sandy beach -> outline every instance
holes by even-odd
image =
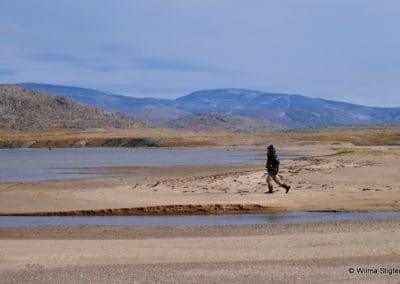
[[[355,283],[396,283],[400,281],[400,274],[386,271],[375,273],[359,273],[357,269],[400,269],[400,219],[285,223],[213,227],[200,226],[125,227],[103,226],[12,228],[0,228],[0,283],[160,283],[267,283],[320,283],[324,282]],[[163,206],[172,206],[171,214],[177,213],[173,205],[196,205],[205,207],[201,214],[213,213],[207,206],[218,204],[222,209],[234,204],[260,206],[274,212],[323,211],[400,211],[399,163],[400,149],[394,146],[357,147],[344,144],[320,143],[303,146],[304,157],[281,161],[281,177],[293,186],[288,194],[276,187],[274,194],[266,194],[267,189],[264,172],[264,161],[257,164],[198,166],[97,168],[91,171],[113,174],[109,177],[74,180],[18,183],[0,183],[0,212],[4,214],[70,211],[78,214],[83,210],[157,207],[161,213]],[[277,149],[292,150],[300,145],[283,145]],[[221,211],[217,213],[242,213]],[[158,214],[156,209],[149,214]]]
[[[263,225],[223,226],[219,227],[196,226],[160,227],[55,227],[0,229],[1,275],[0,283],[242,283],[246,281],[253,283],[286,283],[290,282],[303,283],[396,283],[400,278],[400,272],[394,273],[395,269],[399,269],[400,257],[400,220],[353,220],[349,221],[283,223]],[[358,273],[357,269],[363,268],[378,269],[389,269],[384,273]]]

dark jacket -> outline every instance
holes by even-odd
[[[280,162],[276,155],[275,151],[268,151],[267,156],[266,168],[269,175],[277,175],[279,171],[279,166]]]

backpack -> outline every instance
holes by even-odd
[[[273,160],[268,163],[267,164],[267,170],[268,174],[273,175],[277,175],[279,171],[279,169],[280,161],[277,159],[275,159]]]

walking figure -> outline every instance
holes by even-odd
[[[279,170],[279,166],[280,162],[276,155],[276,151],[273,145],[269,145],[267,149],[267,156],[266,169],[268,174],[266,179],[268,186],[269,191],[266,193],[273,193],[273,191],[272,180],[273,180],[280,186],[284,188],[285,188],[287,194],[289,192],[290,188],[290,186],[284,183],[280,180],[278,176]]]

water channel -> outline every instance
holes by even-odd
[[[338,220],[369,219],[375,219],[400,218],[400,212],[297,212],[293,213],[255,214],[231,215],[216,215],[194,216],[68,216],[62,217],[58,216],[40,217],[28,217],[0,216],[0,227],[25,227],[48,226],[76,226],[89,225],[93,226],[97,225],[118,226],[149,226],[184,225],[188,226],[195,225],[218,226],[229,225],[262,224],[285,222],[333,221]]]

